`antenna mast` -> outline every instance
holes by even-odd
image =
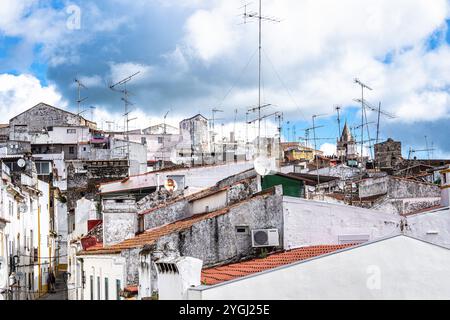
[[[354,81],[357,84],[361,86],[361,171],[362,169],[363,161],[364,157],[363,153],[364,149],[364,124],[365,112],[364,93],[364,89],[367,89],[371,91],[374,90],[356,78]]]
[[[243,15],[244,23],[246,23],[248,18],[257,19],[259,26],[259,44],[258,51],[259,49],[258,70],[258,107],[256,108],[258,112],[258,130],[257,153],[258,157],[260,152],[261,115],[261,108],[262,110],[261,101],[261,78],[262,56],[262,20],[277,23],[281,21],[272,17],[268,17],[262,16],[262,0],[259,0],[259,13],[253,12],[247,12],[247,5],[245,5],[245,11]]]
[[[82,88],[87,90],[87,88],[79,79],[75,78],[75,80],[74,80],[77,85],[78,99],[76,100],[77,104],[77,113],[80,114],[81,107],[81,103],[84,101],[88,99],[88,97],[82,98],[81,97],[81,90]]]
[[[138,71],[130,76],[125,78],[114,84],[109,86],[110,89],[114,91],[123,93],[124,96],[120,99],[125,102],[124,103],[124,108],[125,110],[124,115],[125,129],[124,127],[127,146],[127,158],[129,162],[130,153],[129,134],[129,130],[128,126],[130,121],[132,121],[133,120],[129,120],[129,113],[128,107],[133,104],[128,100],[129,92],[127,88],[127,83],[131,81],[134,77],[140,73],[140,71]],[[123,86],[123,90],[117,90],[116,87],[119,86]],[[129,168],[129,175],[130,173],[130,166]]]

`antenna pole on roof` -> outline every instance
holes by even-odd
[[[127,144],[127,156],[129,168],[129,176],[130,174],[130,153],[129,132],[129,122],[132,120],[129,120],[129,115],[130,113],[128,109],[129,106],[133,104],[128,100],[129,94],[129,92],[127,88],[127,83],[131,81],[134,77],[140,73],[140,71],[138,71],[130,76],[125,78],[114,84],[109,86],[110,90],[121,92],[124,96],[120,99],[125,102],[124,103],[125,112],[124,115],[124,124],[125,136]],[[123,90],[118,90],[115,88],[119,86],[123,86]]]
[[[80,114],[81,108],[81,103],[86,100],[87,100],[87,97],[83,98],[81,98],[81,89],[87,89],[87,88],[79,79],[75,78],[75,80],[74,80],[77,85],[78,99],[76,100],[77,104],[77,113]]]

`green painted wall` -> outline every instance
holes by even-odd
[[[295,197],[304,198],[304,185],[303,181],[301,181],[294,179],[290,179],[286,177],[275,175],[270,175],[262,178],[262,190],[268,189],[277,185],[283,185],[283,195],[288,196]]]

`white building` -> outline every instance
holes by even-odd
[[[189,300],[264,300],[268,299],[279,300],[327,300],[331,299],[340,300],[354,299],[358,300],[393,299],[450,299],[450,251],[445,248],[405,236],[401,235],[324,254],[324,248],[305,254],[308,248],[297,249],[297,257],[295,250],[248,262],[204,270],[201,275],[203,284],[193,288],[189,288],[187,294]],[[253,273],[247,268],[249,264],[253,264]],[[241,276],[230,276],[230,271],[232,275],[241,274]],[[164,295],[159,299],[165,299]]]

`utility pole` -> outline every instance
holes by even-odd
[[[259,156],[260,145],[260,141],[261,121],[261,79],[262,57],[262,21],[277,22],[281,22],[273,17],[268,17],[262,16],[262,0],[259,0],[259,13],[251,12],[247,13],[247,6],[245,6],[245,11],[243,15],[244,23],[246,23],[247,18],[256,19],[258,20],[259,30],[259,38],[258,36],[259,41],[258,50],[259,54],[258,65],[258,105],[257,109],[258,113],[258,140],[257,145],[258,149],[257,154]]]
[[[128,109],[129,106],[133,104],[128,100],[129,92],[127,88],[127,83],[131,81],[134,77],[140,73],[140,71],[138,71],[130,76],[125,78],[114,84],[109,86],[111,90],[123,93],[124,96],[120,99],[125,102],[124,103],[124,110],[125,108],[124,117],[124,126],[125,134],[127,145],[127,156],[129,168],[128,170],[130,176],[130,158],[129,160],[130,154],[129,131],[128,125],[131,120],[129,120],[129,115],[130,111]],[[116,87],[119,86],[123,86],[124,90],[117,90]]]
[[[364,157],[363,153],[364,149],[364,121],[365,113],[364,94],[364,89],[367,89],[371,91],[374,90],[356,78],[354,81],[357,84],[361,86],[361,171],[362,169],[363,161]]]

